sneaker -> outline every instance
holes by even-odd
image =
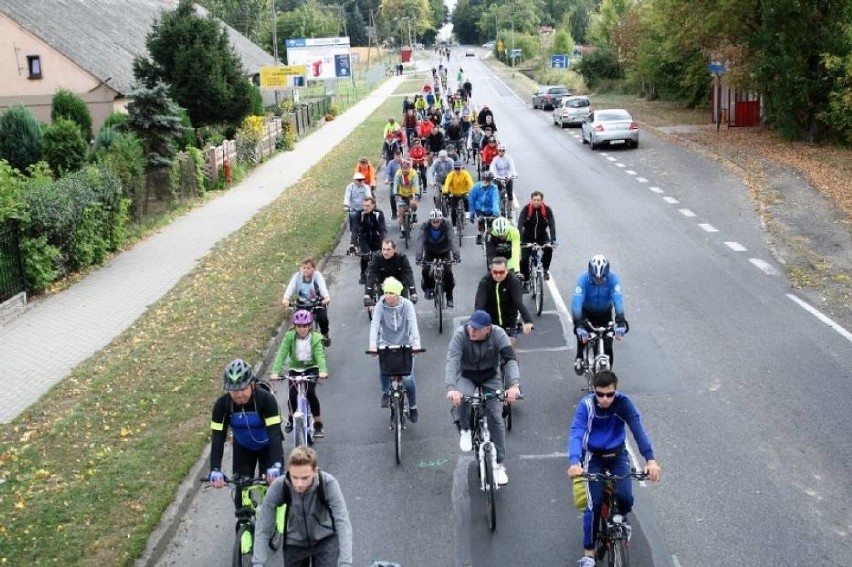
[[[509,481],[506,470],[504,464],[498,463],[494,470],[494,477],[496,482],[498,486],[502,486],[507,485]]]
[[[462,452],[468,452],[472,451],[472,437],[470,429],[461,429],[460,434],[459,446]]]
[[[544,270],[544,279],[545,281],[549,281],[550,279],[550,274],[549,270]]]
[[[330,347],[331,343],[331,340],[329,336],[327,335],[323,335],[322,342],[323,346],[326,347]]]
[[[453,299],[449,298],[446,299],[446,304],[447,308],[452,309],[454,308],[454,303]]]
[[[594,558],[590,557],[582,557],[578,562],[578,567],[594,567],[596,566],[596,562]]]
[[[389,394],[387,393],[383,393],[381,397],[380,406],[383,408],[388,408],[389,406]]]
[[[290,434],[293,430],[293,424],[292,419],[288,419],[286,423],[285,422],[284,430],[286,434]]]
[[[479,233],[476,237],[476,245],[482,245],[482,235],[480,234]]]
[[[583,375],[583,364],[582,359],[578,358],[576,358],[574,364],[574,370],[576,375],[581,376]]]
[[[419,419],[419,413],[416,407],[411,407],[413,408],[409,408],[409,420],[413,423],[417,423]]]
[[[323,424],[315,421],[314,425],[313,438],[321,438],[325,437]]]
[[[366,275],[363,273],[361,273],[359,279],[359,284],[362,285],[366,284]]]
[[[393,213],[391,217],[391,220],[397,220],[398,218],[396,213]]]
[[[432,289],[425,289],[424,292],[424,298],[427,300],[432,300],[434,297],[434,293]]]

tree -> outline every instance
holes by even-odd
[[[553,43],[550,50],[551,54],[571,54],[574,44],[572,39],[568,31],[564,29],[558,29],[554,35]]]
[[[44,150],[44,158],[57,178],[78,170],[84,165],[87,153],[88,145],[77,123],[60,115],[53,123],[44,130],[43,144]]]
[[[346,12],[346,27],[350,41],[350,45],[355,46],[368,46],[367,27],[362,13],[356,2],[350,11]]]
[[[279,47],[279,54],[281,58],[285,58],[286,51],[284,46],[287,39],[302,38],[332,37],[337,35],[337,31],[339,24],[339,12],[330,10],[326,7],[324,8],[315,0],[309,0],[305,3],[298,5],[295,9],[278,13],[276,24]],[[271,36],[269,42],[271,46]]]
[[[237,126],[251,110],[250,86],[240,60],[229,43],[227,32],[220,22],[214,19],[198,16],[194,11],[191,0],[181,0],[177,9],[171,12],[164,12],[161,19],[155,23],[146,40],[149,57],[137,57],[134,63],[134,74],[139,81],[151,89],[160,81],[169,85],[169,95],[187,111],[195,127],[222,123]]]
[[[407,36],[408,32],[407,22],[411,22],[411,32],[419,38],[428,30],[434,28],[433,15],[433,9],[428,0],[382,0],[380,7],[380,12],[385,26],[391,36],[401,37],[401,44],[408,44]]]
[[[261,23],[266,17],[268,12],[266,0],[200,0],[200,4],[204,5],[212,14],[245,36],[255,41],[260,39]]]
[[[27,168],[41,159],[43,138],[41,127],[35,117],[29,109],[21,105],[9,107],[0,117],[0,159],[5,159],[13,167],[23,173]]]
[[[51,121],[55,121],[60,117],[64,117],[70,119],[78,125],[83,136],[88,143],[92,138],[92,118],[88,107],[82,99],[71,91],[60,88],[55,94],[52,100]]]
[[[462,44],[475,44],[488,39],[481,35],[477,25],[481,4],[478,0],[458,0],[452,15],[453,32],[457,40]]]

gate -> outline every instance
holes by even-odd
[[[0,304],[26,290],[26,284],[22,252],[20,251],[19,227],[16,221],[8,221],[0,225]]]

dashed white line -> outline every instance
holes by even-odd
[[[608,153],[604,152],[602,152],[598,155],[602,155],[600,156],[604,157],[608,156]]]
[[[695,217],[696,215],[694,212],[689,209],[685,208],[683,208],[679,209],[679,211],[683,216],[688,217]]]
[[[792,300],[842,336],[849,341],[852,342],[852,334],[838,323],[833,320],[803,300],[792,294],[786,294],[788,298]]]
[[[616,166],[622,168],[626,167],[625,164],[619,163],[615,163]]]
[[[624,172],[630,175],[637,175],[637,172],[632,170],[627,170]]]
[[[649,180],[643,177],[637,177],[636,180],[641,183],[647,183],[648,181]]]
[[[653,192],[659,194],[664,193],[664,190],[660,188],[655,186],[652,186],[648,188]]]
[[[717,229],[710,224],[706,223],[702,223],[697,225],[703,230],[709,233],[712,233],[719,232],[718,229]]]
[[[669,196],[667,196],[663,197],[663,199],[666,203],[671,204],[677,204],[678,202],[678,200],[674,198]]]
[[[740,244],[740,243],[733,241],[729,241],[724,243],[733,251],[740,252],[747,251],[747,248]]]
[[[613,162],[617,161],[617,159],[613,157],[609,156],[604,159],[607,159],[609,161]]]
[[[767,275],[777,275],[778,271],[771,265],[767,262],[761,259],[755,258],[750,258],[749,262],[765,273]]]
[[[682,567],[682,565],[678,559],[676,555],[672,555],[672,562],[674,566],[675,567]]]

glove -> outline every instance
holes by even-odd
[[[455,263],[459,263],[461,262],[461,258],[459,254],[453,256],[453,260]]]
[[[211,471],[208,478],[209,482],[214,483],[224,483],[225,478],[223,473],[219,471]]]
[[[351,254],[355,252],[356,248],[354,244],[350,244],[348,251],[349,254]]]
[[[418,295],[415,293],[411,293],[410,296],[410,301],[414,304],[416,304],[418,300]]]
[[[582,327],[576,327],[575,331],[576,336],[581,340],[586,340],[588,337],[588,333],[586,329]]]
[[[267,483],[271,483],[281,475],[281,471],[280,464],[276,463],[273,467],[268,468],[266,471],[266,477]]]
[[[617,338],[622,338],[626,332],[627,329],[625,327],[617,326],[616,326],[615,330],[615,334]]]

